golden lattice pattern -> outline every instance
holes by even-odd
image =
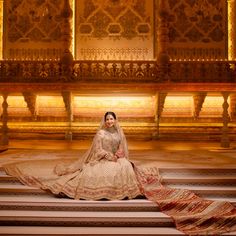
[[[2,48],[3,44],[3,0],[0,0],[0,60],[2,59],[2,55],[3,47]]]
[[[227,24],[226,26],[227,18],[227,1],[221,0],[200,0],[196,1],[186,0],[181,0],[177,1],[173,0],[168,0],[169,8],[169,17],[168,21],[169,25],[169,38],[171,45],[169,52],[172,58],[199,59],[197,58],[214,59],[227,58]]]

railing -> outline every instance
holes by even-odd
[[[154,83],[167,82],[183,82],[187,83],[210,82],[214,83],[225,82],[236,82],[236,61],[170,61],[169,64],[164,65],[160,65],[155,61],[80,61],[76,60],[70,65],[61,64],[60,61],[54,60],[30,61],[6,60],[2,60],[0,63],[0,83],[9,82],[35,83],[60,82],[78,82],[82,81],[89,82],[107,81],[112,82],[150,82]]]

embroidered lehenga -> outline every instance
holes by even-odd
[[[128,152],[127,143],[123,132],[118,123],[114,129],[105,128],[103,120],[99,129],[94,138],[90,149],[77,161],[69,165],[62,163],[50,169],[49,173],[41,172],[39,168],[35,171],[39,163],[33,162],[28,162],[4,166],[8,174],[18,177],[24,184],[36,186],[50,191],[55,194],[63,194],[71,198],[91,200],[97,200],[105,198],[110,200],[127,198],[131,199],[141,194],[139,188],[137,180],[132,165],[128,160]],[[120,156],[117,161],[113,161],[112,158],[115,154]]]
[[[161,184],[161,178],[156,167],[137,167],[128,160],[128,152],[127,143],[123,132],[117,121],[114,130],[106,129],[102,120],[99,130],[95,136],[91,146],[84,156],[71,164],[62,163],[58,165],[51,162],[40,163],[31,161],[15,164],[9,164],[4,167],[5,171],[10,175],[17,177],[22,183],[48,190],[55,194],[63,194],[71,198],[92,200],[107,199],[111,200],[116,199],[131,199],[141,195],[152,201],[157,203],[161,211],[173,218],[177,229],[189,235],[218,235],[225,232],[236,231],[236,208],[228,202],[223,202],[207,200],[199,197],[189,190],[168,188]],[[113,158],[114,155],[119,156],[115,162]]]

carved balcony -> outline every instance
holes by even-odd
[[[167,64],[161,66],[155,61],[84,61],[74,60],[71,65],[65,65],[56,60],[21,61],[17,60],[2,60],[0,63],[0,83],[65,83],[82,82],[91,83],[95,82],[124,83],[164,83],[168,82],[177,83],[236,83],[236,61],[171,61]]]

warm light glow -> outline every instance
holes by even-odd
[[[155,104],[154,97],[150,96],[122,96],[118,97],[110,96],[112,97],[106,96],[74,96],[74,115],[85,117],[102,117],[106,111],[113,111],[118,114],[119,117],[147,117],[154,116],[154,110]]]
[[[37,115],[42,116],[49,116],[58,117],[65,116],[67,115],[64,102],[62,96],[37,96]]]
[[[164,108],[162,113],[162,117],[192,117],[193,115],[194,108],[193,105],[193,100],[192,96],[167,96],[165,100]]]
[[[72,21],[71,23],[72,37],[70,50],[74,58],[75,58],[75,45],[74,47],[75,43],[74,44],[75,36],[75,0],[70,0],[70,5],[73,12]]]
[[[31,114],[28,108],[23,96],[9,96],[7,97],[8,109],[8,115],[11,116],[23,116],[23,117],[27,116],[31,116]]]
[[[223,97],[221,96],[207,96],[204,101],[203,106],[199,115],[201,117],[222,117],[223,110],[222,105],[224,101]]]
[[[0,0],[0,60],[4,59],[3,58],[3,0]]]
[[[0,96],[0,117],[2,114],[2,104],[3,100],[2,96]]]
[[[233,44],[232,45],[233,36],[232,21],[233,13],[234,15],[233,11],[235,11],[234,6],[234,1],[227,1],[228,3],[228,60],[232,60],[233,54],[233,46],[232,48]]]

